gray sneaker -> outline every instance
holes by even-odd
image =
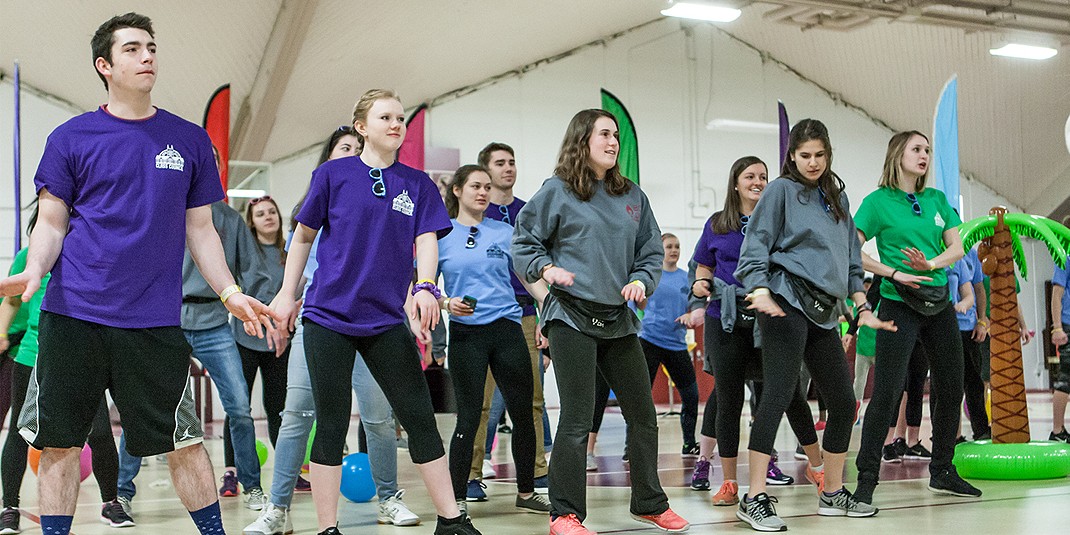
[[[736,512],[737,518],[749,524],[754,530],[771,532],[776,531],[787,531],[787,524],[777,516],[773,503],[777,502],[776,498],[769,496],[765,493],[761,493],[752,499],[745,495],[739,502],[739,508]]]
[[[859,501],[845,488],[840,489],[830,496],[823,492],[819,492],[819,502],[818,515],[825,516],[844,516],[858,518],[874,516],[878,513],[878,509],[867,503]]]
[[[120,496],[116,499],[121,506],[124,511],[127,515],[132,515],[132,504],[131,499],[123,496]]]
[[[262,489],[259,487],[255,487],[245,491],[244,496],[245,506],[249,509],[259,511],[263,509],[267,504],[268,500]]]
[[[530,497],[524,498],[518,495],[515,501],[515,506],[528,512],[540,514],[548,514],[551,510],[551,505],[546,496],[534,492]]]

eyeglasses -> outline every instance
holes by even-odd
[[[374,180],[372,187],[372,191],[374,195],[381,198],[385,196],[386,192],[386,189],[381,168],[371,168],[369,171],[370,178]]]
[[[912,203],[912,210],[916,216],[922,216],[922,210],[917,198],[914,193],[906,193],[906,199]]]
[[[745,215],[740,217],[741,228],[740,230],[743,235],[746,235],[747,231],[747,227],[749,222],[750,216]]]
[[[269,195],[264,195],[264,196],[257,198],[251,199],[249,202],[250,205],[256,205],[260,203],[260,202],[269,201],[273,198]]]
[[[502,222],[509,224],[511,224],[511,219],[506,205],[499,205],[498,209],[502,217]]]
[[[476,237],[478,233],[478,228],[473,226],[470,230],[469,234],[467,238],[465,247],[468,249],[473,249],[476,245]]]

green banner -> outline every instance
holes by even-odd
[[[618,156],[618,162],[621,174],[636,184],[640,184],[639,171],[639,155],[636,131],[631,117],[621,100],[603,88],[601,92],[602,109],[611,113],[616,117],[619,128],[620,149]]]

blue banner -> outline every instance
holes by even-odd
[[[944,192],[950,205],[958,211],[960,207],[960,182],[957,97],[957,75],[953,75],[945,85],[937,105],[934,118],[932,148],[932,164],[934,187]],[[965,217],[964,213],[959,215]]]

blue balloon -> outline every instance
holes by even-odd
[[[369,456],[365,453],[353,453],[343,458],[340,490],[342,495],[349,500],[355,502],[367,502],[376,496],[376,488],[372,477]]]

